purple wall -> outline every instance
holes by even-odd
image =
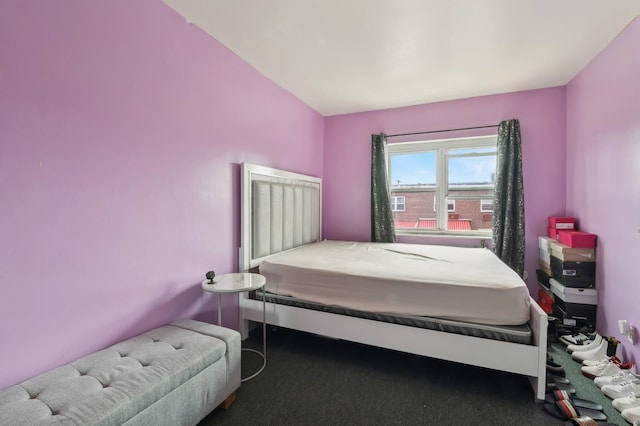
[[[640,276],[637,263],[640,258],[640,90],[640,19],[636,19],[567,86],[567,212],[579,219],[581,228],[598,235],[597,258],[597,279],[596,286],[599,291],[598,332],[621,339],[625,358],[640,362],[640,351],[637,345],[633,347],[617,330],[617,320],[625,319],[640,328]]]
[[[239,235],[239,163],[246,161],[322,176],[323,117],[266,78],[158,0],[143,0],[42,2],[35,0],[7,0],[0,2],[0,185],[0,362],[0,389],[152,327],[190,316],[215,322],[215,299],[201,291],[200,284],[207,269],[223,273],[237,270]],[[231,296],[224,298],[224,325],[237,326],[237,301]]]
[[[364,241],[370,240],[370,134],[382,132],[394,134],[497,124],[504,119],[518,118],[521,126],[525,195],[526,269],[529,274],[528,284],[536,297],[538,289],[535,274],[539,256],[537,236],[546,234],[547,216],[565,213],[565,87],[490,96],[378,111],[329,117],[325,119],[323,227],[325,238]],[[428,135],[433,139],[490,134],[498,129],[483,129],[474,131]],[[403,242],[441,243],[441,239],[425,237],[402,237]],[[401,139],[393,138],[389,142],[397,142]]]

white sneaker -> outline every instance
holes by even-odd
[[[607,355],[608,341],[604,338],[600,343],[600,344],[588,350],[574,351],[572,353],[572,358],[578,362],[582,362],[585,360],[597,360],[602,358]]]
[[[637,407],[640,407],[640,398],[635,395],[631,395],[626,397],[614,399],[612,402],[613,407],[617,409],[617,410],[621,412],[626,409]]]
[[[628,422],[633,423],[640,422],[640,407],[633,407],[635,408],[631,408],[623,410],[621,414]]]
[[[607,396],[612,399],[621,398],[636,394],[640,394],[640,382],[637,378],[633,380],[613,385],[604,385],[601,389],[603,393]]]
[[[586,335],[582,333],[578,333],[576,334],[563,335],[559,337],[561,342],[567,345],[584,345],[588,343],[593,340],[593,336]]]
[[[591,379],[602,376],[611,376],[616,374],[622,371],[613,361],[607,361],[609,362],[602,363],[592,366],[585,366],[581,367],[582,374],[587,377]]]
[[[606,385],[616,385],[622,383],[633,381],[638,378],[629,370],[623,370],[618,373],[611,376],[607,376],[597,377],[594,380],[595,385],[600,388]]]
[[[586,344],[578,345],[569,344],[566,349],[568,353],[572,353],[575,351],[581,351],[588,350],[592,349],[596,347],[602,342],[603,338],[600,334],[596,334],[595,338],[590,342]]]
[[[592,366],[597,365],[603,363],[605,364],[614,359],[611,359],[616,357],[610,357],[605,355],[604,357],[597,359],[593,360],[589,359],[582,361],[582,365],[587,366]]]

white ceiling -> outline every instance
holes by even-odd
[[[640,13],[640,0],[187,0],[162,0],[188,20],[201,28],[267,77],[323,115],[332,115],[564,85],[574,76]]]

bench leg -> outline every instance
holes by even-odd
[[[219,408],[226,410],[229,408],[234,401],[236,397],[236,393],[235,391],[229,395],[219,406]]]

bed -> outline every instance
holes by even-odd
[[[242,171],[240,271],[258,271],[267,277],[266,293],[262,294],[242,294],[240,301],[240,324],[243,337],[248,335],[250,321],[261,322],[263,317],[262,298],[266,298],[266,322],[273,325],[400,351],[523,375],[529,377],[536,399],[544,400],[546,371],[547,315],[530,296],[524,282],[487,249],[420,245],[327,241],[321,238],[322,181],[318,178],[251,164],[243,163]]]

